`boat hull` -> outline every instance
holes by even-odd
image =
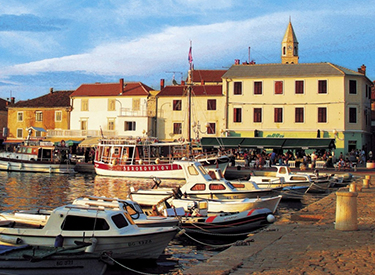
[[[36,161],[18,160],[4,158],[0,158],[0,170],[12,171],[19,172],[35,172],[50,173],[69,174],[76,173],[74,169],[75,165],[71,164],[62,164]]]
[[[249,211],[244,211],[239,213],[233,214],[224,214],[215,216],[203,217],[190,217],[182,218],[181,227],[186,230],[186,233],[191,234],[196,234],[214,237],[223,234],[234,234],[245,235],[256,229],[269,224],[275,220],[270,210],[265,208],[260,209],[253,209]]]
[[[118,259],[157,259],[162,253],[169,242],[175,235],[177,229],[172,227],[168,229],[164,227],[160,231],[152,230],[151,232],[142,234],[130,234],[122,236],[99,236],[94,234],[97,241],[93,253],[111,252],[112,257]],[[56,235],[30,235],[20,234],[18,229],[15,230],[4,230],[0,234],[0,240],[4,242],[16,241],[17,239],[19,244],[26,244],[34,246],[55,246]],[[68,236],[64,235],[63,247],[74,247],[76,246],[75,242],[85,241],[90,242],[89,238],[84,239],[82,236]],[[92,236],[92,233],[86,232],[85,236]]]
[[[0,256],[0,266],[1,274],[9,274],[26,275],[33,274],[48,275],[52,274],[71,275],[100,275],[104,274],[107,268],[107,263],[98,256],[92,255],[87,253],[75,254],[59,254],[48,256],[48,254],[52,254],[54,250],[50,249],[44,251],[40,251],[41,249],[26,248],[9,252],[7,252]]]

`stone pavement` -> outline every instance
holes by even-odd
[[[336,193],[332,193],[326,197],[293,214],[286,214],[273,224],[262,231],[248,238],[255,241],[242,246],[233,246],[207,260],[207,261],[183,271],[183,274],[191,274],[220,275],[229,274],[233,275],[256,274],[375,274],[375,176],[370,181],[370,188],[363,189],[358,193],[357,202],[357,214],[358,230],[352,231],[343,231],[335,229],[336,209]],[[362,186],[362,178],[357,180],[357,184]],[[348,192],[348,187],[343,189]]]

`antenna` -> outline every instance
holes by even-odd
[[[174,85],[176,81],[175,78],[176,73],[179,73],[181,76],[181,81],[183,81],[183,73],[179,71],[167,71],[164,73],[173,73],[172,80],[172,81]]]

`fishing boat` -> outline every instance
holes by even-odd
[[[213,216],[199,217],[195,216],[189,217],[181,217],[181,222],[180,227],[184,229],[189,234],[197,234],[209,237],[221,236],[224,234],[237,235],[246,235],[254,230],[274,222],[275,218],[270,210],[266,208],[259,208],[236,213],[222,213]]]
[[[161,142],[154,138],[148,137],[144,138],[101,139],[97,147],[94,164],[96,174],[100,175],[109,176],[140,178],[150,178],[155,177],[163,179],[184,179],[184,174],[181,166],[174,162],[175,160],[186,159],[192,159],[200,162],[206,167],[220,167],[224,172],[229,163],[229,157],[218,152],[212,153],[199,153],[194,150],[197,153],[191,154],[193,150],[188,143],[180,141],[172,142]]]
[[[0,152],[0,170],[23,172],[36,172],[55,173],[66,174],[75,173],[75,164],[70,161],[69,156],[69,147],[66,147],[64,141],[61,142],[60,146],[55,146],[52,142],[40,141],[32,141],[30,137],[33,129],[40,129],[33,127],[28,128],[29,134],[26,140],[17,146],[13,152],[7,151]]]
[[[175,235],[177,229],[173,227],[155,227],[141,228],[136,225],[130,216],[124,209],[114,208],[110,209],[98,206],[76,205],[71,204],[59,207],[53,210],[50,214],[46,223],[38,226],[25,222],[8,220],[0,223],[0,241],[6,244],[22,245],[26,244],[34,246],[61,247],[68,248],[75,247],[77,242],[91,243],[90,252],[99,254],[110,251],[113,258],[122,259],[157,259],[171,240]]]
[[[85,247],[81,245],[67,249],[66,248],[42,247],[40,246],[34,247],[27,245],[20,246],[0,245],[0,274],[29,275],[35,275],[33,274],[44,275],[56,274],[63,275],[104,275],[108,264],[114,264],[104,255],[93,255],[80,250]]]
[[[182,168],[187,182],[181,186],[177,186],[173,188],[168,188],[157,186],[153,189],[141,190],[142,189],[137,190],[131,189],[130,195],[131,199],[142,205],[153,205],[169,197],[175,196],[193,199],[199,198],[204,199],[234,199],[255,198],[270,197],[278,195],[280,188],[261,188],[254,183],[249,182],[246,189],[240,190],[233,186],[232,183],[223,178],[219,180],[213,178],[209,175],[207,170],[198,162],[194,161],[186,161],[182,160],[173,162]]]

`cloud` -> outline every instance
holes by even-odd
[[[59,19],[55,19],[43,18],[30,14],[15,15],[11,14],[4,14],[0,16],[0,31],[18,31],[37,32],[56,31],[61,30],[61,26],[64,25],[64,20]]]

